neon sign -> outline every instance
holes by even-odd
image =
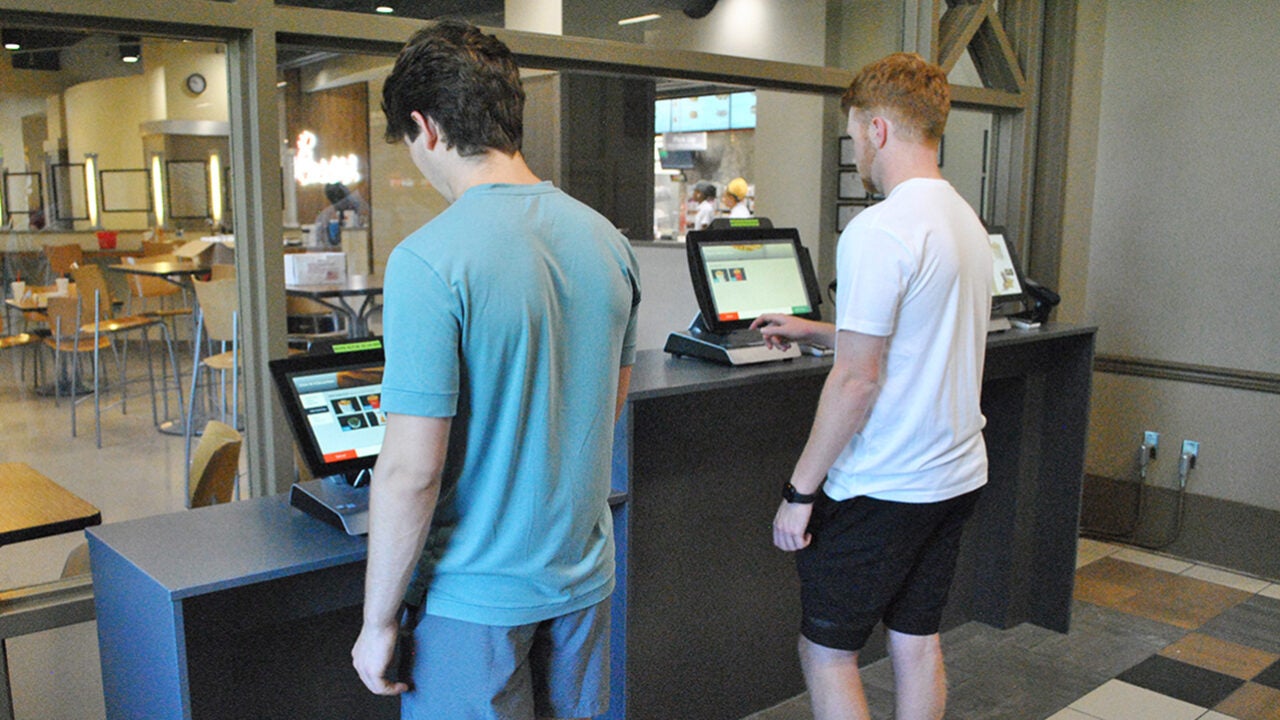
[[[317,160],[315,156],[316,135],[310,131],[303,131],[298,136],[294,167],[294,179],[301,185],[318,185],[339,182],[346,184],[353,184],[361,180],[358,157],[354,153],[343,156],[335,156]]]

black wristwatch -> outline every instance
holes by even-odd
[[[800,493],[789,481],[783,487],[782,492],[782,496],[785,501],[789,503],[804,504],[811,504],[818,498],[818,491],[807,494]]]

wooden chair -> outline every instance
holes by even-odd
[[[158,277],[130,274],[128,278],[130,292],[129,311],[134,313],[134,300],[138,301],[139,308],[137,314],[160,319],[170,323],[170,335],[176,337],[177,331],[175,318],[192,314],[185,287]],[[176,256],[172,254],[145,256],[145,262],[172,262],[176,260]],[[125,264],[135,265],[139,262],[137,258],[127,256],[123,259]],[[155,300],[155,307],[148,307],[151,300]]]
[[[348,332],[340,315],[331,308],[313,299],[287,295],[286,300],[288,333],[287,338],[290,346],[309,351],[313,343],[317,342],[341,340],[348,337]]]
[[[22,347],[39,343],[39,337],[32,333],[25,332],[14,334],[5,334],[4,318],[4,314],[0,312],[0,350],[16,347]]]
[[[157,260],[152,260],[155,256],[172,255],[177,248],[177,244],[172,242],[142,240],[141,245],[142,255],[152,261],[159,261]]]
[[[0,313],[0,351],[26,347],[37,351],[35,355],[35,368],[36,384],[39,384],[39,357],[38,348],[41,342],[41,336],[30,332],[24,332],[9,334],[4,334],[4,313]],[[26,359],[24,354],[22,361],[22,377],[25,378],[25,369]]]
[[[41,354],[38,346],[50,335],[48,314],[42,309],[21,311],[22,329],[18,332],[4,336],[2,323],[7,318],[8,312],[0,313],[0,350],[15,347],[30,346],[33,360],[33,385],[39,387],[41,374]],[[55,287],[27,286],[27,294],[33,295],[37,293],[52,292]],[[20,377],[25,380],[27,357],[24,353],[21,360]]]
[[[68,554],[64,562],[64,565],[60,575],[61,579],[90,573],[90,560],[89,547],[87,542],[82,542],[72,549]]]
[[[210,420],[205,427],[200,440],[193,453],[188,472],[188,507],[195,508],[230,502],[235,493],[242,439],[241,434],[233,427],[215,420]]]
[[[149,335],[150,328],[158,328],[166,349],[179,399],[181,413],[182,391],[175,349],[167,327],[160,318],[142,315],[116,316],[112,313],[113,298],[100,267],[94,264],[88,264],[72,269],[77,291],[86,307],[92,301],[95,312],[82,332],[105,337],[110,340],[135,332],[140,334],[143,345],[147,352],[148,378],[154,424],[158,426],[161,420],[156,401],[156,387]],[[122,349],[116,349],[122,412],[127,414],[128,386],[129,382],[127,374],[128,344],[122,342]],[[168,417],[168,370],[161,361],[161,382],[164,416]],[[97,423],[97,443],[101,447],[100,417]]]
[[[54,279],[69,276],[73,268],[83,263],[83,249],[77,244],[63,244],[59,245],[47,245],[43,247],[48,273],[48,282],[52,283]]]
[[[214,371],[218,372],[220,390],[218,401],[221,420],[234,427],[238,425],[239,367],[238,328],[238,293],[237,280],[225,279],[193,282],[198,307],[195,331],[192,374],[184,427],[186,455],[190,466],[191,448],[197,389],[202,368],[211,376]],[[228,415],[228,373],[230,373],[230,412]],[[209,346],[202,357],[202,339]],[[210,381],[205,389],[213,387]]]
[[[225,263],[216,263],[210,266],[209,280],[233,279],[237,277],[236,268],[235,264]]]
[[[77,433],[77,407],[81,375],[79,370],[81,357],[87,354],[93,357],[93,396],[95,407],[95,422],[98,432],[100,447],[100,374],[99,351],[112,347],[110,340],[97,332],[87,335],[82,332],[86,320],[81,296],[49,297],[47,311],[52,332],[44,341],[54,352],[55,396],[55,405],[60,402],[63,386],[67,386],[71,401],[71,433],[74,438]],[[71,354],[70,373],[63,358],[64,354]]]
[[[188,489],[187,508],[205,507],[230,502],[234,495],[239,468],[239,457],[242,445],[242,435],[233,428],[218,421],[210,421],[206,426],[188,469]],[[75,546],[67,555],[60,576],[64,578],[91,573],[89,546],[86,541]]]

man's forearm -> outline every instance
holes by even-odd
[[[819,321],[815,321],[811,330],[810,336],[804,341],[811,345],[821,345],[832,348],[836,347],[836,328],[834,324]]]
[[[430,482],[424,488],[419,484],[399,483],[380,477],[371,486],[367,566],[365,583],[364,622],[383,626],[395,623],[409,580],[423,548],[438,498],[439,482]]]
[[[438,500],[451,423],[451,419],[389,415],[382,451],[375,467],[371,486],[364,612],[365,623],[387,627],[394,623],[412,572],[422,551]]]

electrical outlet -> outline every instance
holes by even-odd
[[[1190,457],[1190,466],[1194,467],[1199,453],[1200,445],[1199,441],[1184,440],[1182,444],[1182,454]]]
[[[1155,459],[1157,454],[1157,450],[1159,443],[1159,433],[1155,431],[1145,431],[1143,443],[1149,447],[1149,455],[1151,459]]]

